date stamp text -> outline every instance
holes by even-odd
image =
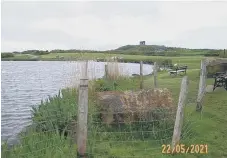
[[[173,153],[180,154],[188,154],[186,153],[191,154],[195,153],[198,154],[207,154],[208,152],[208,145],[206,144],[193,144],[189,146],[187,146],[184,144],[179,144],[174,147],[173,147],[169,144],[163,144],[162,147],[162,153],[165,154],[175,154]]]

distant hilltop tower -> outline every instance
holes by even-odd
[[[140,41],[140,45],[145,45],[145,41]]]

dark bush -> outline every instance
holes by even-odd
[[[211,50],[207,51],[204,55],[205,56],[219,56],[220,52],[219,50]]]
[[[219,56],[219,53],[207,53],[205,54],[203,55],[205,56]]]
[[[170,59],[163,59],[159,58],[161,59],[142,59],[143,63],[146,64],[154,64],[154,62],[156,62],[160,65],[165,66],[163,65],[168,65],[172,64],[172,60]],[[133,59],[124,59],[123,62],[130,63],[140,63],[141,60]]]
[[[40,50],[27,50],[20,53],[24,54],[28,54],[41,55],[49,54],[50,52],[48,50],[44,51]]]
[[[9,58],[14,57],[14,54],[12,53],[1,53],[1,58]]]
[[[38,55],[45,55],[51,53],[47,51],[37,51],[31,54]]]

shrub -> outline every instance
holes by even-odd
[[[116,82],[108,80],[102,79],[98,79],[94,84],[95,91],[110,91],[116,89],[114,87],[116,84]]]
[[[204,54],[204,56],[215,56],[213,57],[218,56],[219,56],[221,52],[219,51],[221,50],[207,50]]]
[[[20,53],[24,54],[28,54],[41,55],[49,54],[50,52],[48,50],[44,51],[40,50],[27,50]]]
[[[207,53],[205,54],[203,55],[205,56],[219,56],[219,53]]]
[[[7,58],[14,57],[14,53],[1,53],[1,58]]]
[[[156,62],[160,65],[168,65],[172,64],[172,60],[170,59],[156,58],[158,59],[150,59],[144,58],[146,59],[124,59],[123,61],[127,63],[140,63],[140,61],[143,61],[144,64],[154,64],[154,62]]]
[[[61,134],[67,135],[67,129],[70,123],[74,120],[76,120],[77,114],[77,93],[76,89],[65,89],[60,91],[59,90],[59,94],[53,97],[49,97],[45,102],[42,101],[40,105],[36,108],[33,108],[32,113],[33,115],[32,120],[36,129],[36,131],[42,132],[51,131],[57,131]]]
[[[219,55],[220,58],[227,58],[227,50],[223,50],[225,51],[221,51]]]

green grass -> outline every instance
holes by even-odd
[[[18,145],[13,148],[9,149],[8,148],[6,144],[2,145],[1,153],[1,157],[4,158],[35,158],[39,157],[48,158],[58,158],[73,157],[77,154],[77,149],[76,145],[72,145],[70,139],[63,136],[56,132],[56,133],[52,132],[42,133],[34,131],[27,131],[26,135],[21,135],[21,145]]]
[[[190,66],[188,67],[191,68],[198,68],[200,65],[200,60],[205,57],[201,56],[192,56],[194,55],[187,57],[189,56],[174,57],[158,56],[154,56],[134,55],[116,54],[96,53],[49,53],[51,54],[44,55],[40,55],[40,60],[59,60],[61,59],[57,59],[56,56],[63,57],[65,58],[62,60],[78,60],[80,59],[87,60],[85,59],[94,60],[98,58],[107,58],[115,56],[123,57],[124,60],[130,62],[137,62],[149,60],[152,61],[161,61],[169,59],[172,60],[172,63],[177,63]],[[11,60],[34,60],[31,55],[25,54],[16,54],[15,57],[11,58],[8,58]],[[4,59],[4,60],[8,60],[9,59]]]
[[[5,158],[19,158],[17,157],[30,158],[41,157],[48,158],[57,157],[55,158],[72,157],[76,154],[76,145],[72,144],[72,140],[70,136],[69,137],[70,123],[77,117],[77,100],[76,96],[77,92],[76,90],[68,89],[63,89],[58,95],[51,97],[47,100],[42,102],[38,108],[33,108],[32,112],[33,116],[32,118],[33,124],[26,129],[25,131],[21,132],[19,136],[20,140],[20,144],[16,145],[12,148],[8,149],[6,144],[2,145],[2,157]]]
[[[188,105],[185,109],[187,114],[186,115],[186,119],[190,119],[191,121],[195,122],[191,128],[194,132],[194,136],[190,140],[191,144],[208,144],[209,149],[208,150],[209,154],[203,156],[208,157],[227,157],[227,140],[226,134],[227,126],[226,122],[227,120],[227,114],[226,116],[227,109],[226,105],[227,105],[226,91],[223,89],[216,91],[212,93],[208,93],[204,98],[204,105],[202,113],[195,112],[195,105],[196,107],[195,101],[197,94],[199,79],[198,74],[199,76],[199,70],[188,70],[188,76],[190,81],[189,86]],[[176,78],[169,78],[164,73],[159,76],[159,84],[164,87],[168,87],[173,90],[176,97],[179,92],[179,86],[175,85],[180,83],[180,78],[174,79]],[[209,84],[213,84],[213,79],[208,79],[207,82]],[[203,155],[197,155],[198,158]],[[148,82],[147,84],[149,84],[149,80]],[[168,78],[168,82],[167,79]]]
[[[49,53],[51,54],[43,55],[41,56],[42,60],[46,60],[56,58],[57,55],[62,56],[66,58],[85,59],[91,59],[89,60],[100,58],[106,58],[110,57],[115,56],[123,57],[123,59],[128,60],[136,61],[153,60],[153,61],[171,59],[172,61],[172,63],[177,63],[190,66],[188,67],[191,68],[199,68],[201,59],[205,57],[201,56],[197,56],[183,57],[185,56],[179,57],[172,57],[154,56],[135,55],[113,54],[95,53]]]
[[[181,143],[188,145],[195,144],[208,144],[208,154],[188,154],[170,155],[161,153],[163,143],[171,143],[172,131],[173,124],[160,121],[161,126],[155,126],[157,133],[146,134],[145,131],[154,126],[149,123],[129,126],[107,127],[102,125],[98,116],[98,110],[95,105],[93,91],[89,91],[89,105],[88,140],[87,151],[90,156],[110,158],[111,157],[134,157],[163,158],[175,157],[178,158],[214,158],[218,157],[223,158],[227,157],[227,114],[227,99],[225,89],[220,89],[211,93],[207,93],[204,99],[202,112],[196,112],[196,99],[198,90],[199,82],[200,61],[202,57],[167,57],[182,65],[188,65],[190,69],[186,72],[189,79],[189,88],[187,101],[185,107],[184,118],[184,122],[182,134]],[[62,96],[51,97],[49,101],[43,102],[34,114],[33,120],[36,125],[35,131],[28,131],[23,137],[21,146],[16,146],[7,152],[6,147],[2,145],[2,157],[12,158],[27,154],[32,158],[38,156],[50,158],[52,153],[56,157],[76,157],[76,146],[72,142],[70,135],[64,136],[70,128],[67,126],[71,121],[76,120],[77,110],[77,95],[76,91],[69,91],[65,90]],[[139,78],[122,78],[115,81],[118,86],[114,87],[114,81],[106,80],[98,80],[95,84],[95,90],[116,90],[121,91],[139,88]],[[182,76],[171,77],[167,72],[163,71],[158,73],[158,87],[169,88],[173,95],[175,105],[177,106]],[[129,59],[142,60],[146,58],[154,59],[159,58],[167,58],[165,57],[158,57],[134,55],[129,56],[125,55],[119,55]],[[146,76],[144,79],[144,87],[149,88],[154,87],[153,82],[153,76]],[[207,84],[213,84],[213,79],[207,79]],[[133,134],[132,131],[141,131],[145,132],[138,132]],[[40,145],[34,145],[41,140]],[[89,59],[89,54],[85,54]],[[161,138],[166,138],[162,142]],[[41,150],[43,152],[34,152]],[[50,58],[52,54],[48,54]],[[133,140],[135,142],[129,142]]]
[[[221,89],[212,93],[207,94],[204,99],[204,105],[203,109],[201,113],[195,111],[196,105],[196,99],[198,90],[199,76],[199,69],[192,69],[187,72],[190,81],[189,86],[188,98],[187,103],[185,107],[185,121],[183,131],[184,136],[181,143],[189,145],[194,144],[208,144],[208,154],[185,154],[177,155],[173,156],[181,158],[186,157],[196,158],[205,157],[209,158],[218,157],[227,157],[227,136],[226,138],[227,126],[226,122],[227,120],[227,114],[226,116],[227,109],[226,102],[227,104],[226,91],[223,89]],[[169,155],[165,155],[161,154],[161,143],[157,143],[153,142],[153,138],[150,142],[151,144],[143,142],[131,145],[120,141],[119,144],[114,145],[110,145],[111,143],[106,142],[102,147],[97,144],[98,148],[104,149],[101,151],[96,151],[96,153],[100,153],[104,152],[106,156],[101,157],[106,157],[110,156],[115,157],[125,156],[125,157],[134,155],[140,157],[146,157],[146,153],[148,157],[173,157]],[[161,72],[158,76],[158,83],[159,87],[167,87],[172,91],[176,105],[178,100],[179,95],[180,85],[182,78],[181,76],[174,77],[170,77],[166,72]],[[145,77],[145,87],[153,87],[153,77]],[[118,81],[118,86],[127,89],[126,85],[124,81]],[[130,82],[127,87],[133,88],[138,88],[138,84],[133,84]],[[213,79],[209,79],[206,81],[210,84],[213,84]],[[149,148],[153,150],[146,151],[145,148]],[[171,142],[171,139],[167,141]]]

